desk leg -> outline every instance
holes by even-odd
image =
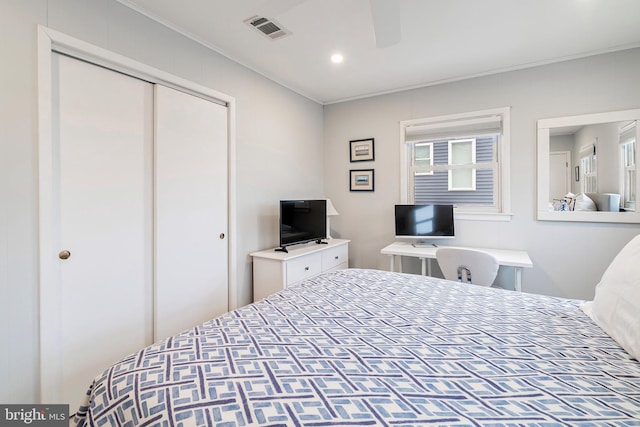
[[[421,262],[421,273],[423,276],[427,275],[427,269],[426,265],[427,261],[426,258],[420,258]],[[429,266],[430,268],[430,265]]]
[[[515,267],[515,291],[519,292],[523,291],[521,290],[522,282],[522,267]]]
[[[390,271],[393,272],[395,271],[395,255],[389,255],[390,259]]]

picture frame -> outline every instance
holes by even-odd
[[[360,170],[350,170],[350,191],[354,192],[359,191],[363,191],[374,192],[374,169],[362,169]]]
[[[369,138],[365,139],[351,140],[350,143],[350,162],[354,162],[371,161],[375,160],[374,151],[374,138]]]

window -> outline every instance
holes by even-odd
[[[401,152],[402,165],[401,169],[402,203],[417,204],[455,204],[457,218],[489,219],[510,219],[510,213],[508,176],[509,172],[509,107],[476,112],[406,121],[401,122],[402,137]]]
[[[413,167],[416,169],[416,175],[433,175],[433,170],[428,167],[433,166],[433,143],[416,143],[414,146]],[[420,171],[424,170],[424,172]]]
[[[619,139],[620,143],[621,159],[621,178],[620,182],[622,199],[621,201],[622,207],[628,210],[635,210],[636,180],[636,164],[635,160],[636,156],[636,143],[635,130],[636,121],[630,122],[623,122],[620,127],[620,135]]]
[[[597,192],[597,169],[596,146],[597,145],[594,144],[581,148],[579,153],[581,170],[581,191],[584,193],[593,193]]]
[[[623,192],[623,206],[628,209],[635,209],[635,188],[636,178],[635,155],[635,141],[622,145],[623,155],[623,180],[622,184]]]
[[[476,170],[475,166],[476,160],[476,139],[464,139],[462,140],[448,140],[448,164],[452,166],[457,166],[458,168],[448,170],[448,191],[476,191]]]

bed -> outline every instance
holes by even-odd
[[[580,309],[580,301],[481,287],[421,276],[364,269],[349,269],[326,273],[138,351],[105,370],[95,380],[75,420],[78,426],[154,425],[177,426],[246,426],[250,425],[313,426],[385,425],[394,426],[445,425],[589,425],[640,426],[640,365]]]

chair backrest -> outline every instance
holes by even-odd
[[[496,277],[498,271],[499,265],[495,257],[488,253],[480,250],[464,248],[446,247],[436,249],[436,258],[445,278],[449,280],[467,282],[482,286],[491,286]]]

